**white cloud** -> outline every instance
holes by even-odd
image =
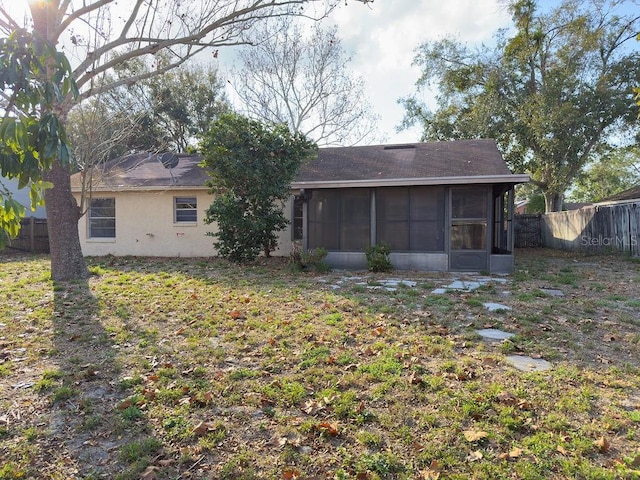
[[[396,103],[398,99],[414,92],[416,81],[420,74],[419,68],[412,66],[416,48],[423,42],[449,36],[454,36],[465,42],[488,42],[498,29],[509,25],[510,20],[506,11],[499,6],[499,0],[450,0],[446,3],[439,0],[378,0],[367,6],[353,0],[349,0],[347,5],[340,6],[326,22],[337,24],[343,45],[353,56],[352,65],[355,74],[363,76],[366,80],[370,100],[378,114],[382,117],[380,128],[385,131],[390,142],[409,142],[418,140],[419,129],[397,134],[394,129],[401,122],[404,112],[403,107]]]

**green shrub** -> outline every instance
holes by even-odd
[[[291,261],[297,270],[301,271],[310,269],[319,272],[326,272],[331,268],[326,264],[325,259],[328,253],[326,249],[322,248],[318,248],[304,251],[298,244],[294,244],[291,253]]]
[[[393,270],[393,266],[389,258],[391,251],[390,245],[385,243],[381,243],[368,247],[365,252],[368,270],[372,272],[389,272]]]

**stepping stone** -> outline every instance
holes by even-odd
[[[535,372],[544,371],[548,370],[552,368],[552,364],[546,360],[540,359],[535,359],[531,357],[518,355],[511,355],[506,357],[506,360],[513,365],[516,369],[527,372]]]
[[[515,336],[515,334],[503,331],[496,329],[481,329],[476,331],[480,336],[486,339],[493,340],[504,340]]]
[[[417,282],[408,280],[394,279],[388,279],[384,280],[379,281],[387,291],[396,291],[398,287],[402,286],[409,287],[415,287],[417,284]]]
[[[491,312],[503,311],[507,311],[511,310],[511,307],[502,304],[489,302],[487,303],[483,303],[483,306],[489,310]]]
[[[447,289],[462,290],[469,291],[474,290],[480,287],[481,283],[477,281],[463,281],[457,280],[452,283],[445,288],[449,288]]]
[[[560,297],[564,296],[564,294],[561,290],[555,289],[540,289],[540,291],[541,291],[548,295],[555,297]]]
[[[417,282],[408,280],[394,279],[388,279],[380,281],[384,286],[393,287],[404,286],[411,287],[415,287],[417,284]]]

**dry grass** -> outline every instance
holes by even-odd
[[[388,275],[336,272],[321,274],[293,272],[285,262],[274,259],[243,268],[214,259],[90,258],[92,277],[86,282],[59,284],[50,282],[47,257],[4,256],[0,265],[0,479],[27,478],[201,479],[306,478],[367,479],[638,478],[640,467],[640,263],[620,256],[579,256],[546,250],[518,251],[516,271],[503,283],[494,281],[472,292],[430,293],[451,281],[452,275],[398,271]],[[543,357],[554,364],[550,371],[535,373],[518,372],[504,358],[512,353]],[[517,334],[509,340],[490,344],[475,333],[476,328],[500,328]],[[415,285],[384,288],[385,278],[411,279]],[[511,311],[488,312],[485,301],[509,305]],[[562,289],[563,298],[543,293],[546,288]]]

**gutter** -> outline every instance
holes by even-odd
[[[323,181],[293,181],[291,187],[293,189],[302,189],[315,188],[319,189],[326,188],[373,187],[412,186],[445,185],[495,184],[500,183],[516,184],[521,183],[526,183],[530,181],[530,176],[526,174],[520,174],[518,175],[511,174],[505,175],[464,176],[411,178],[387,179],[347,180]]]

